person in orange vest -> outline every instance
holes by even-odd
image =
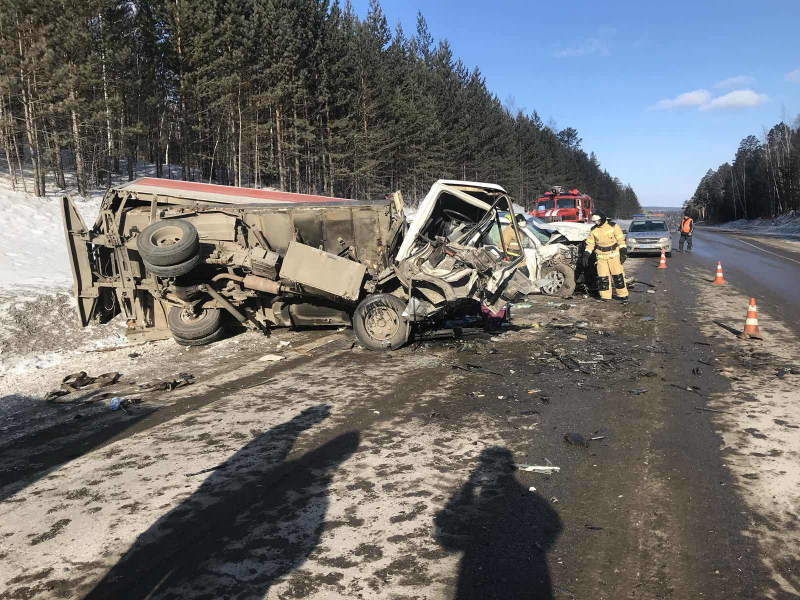
[[[590,217],[593,225],[586,240],[585,250],[582,257],[582,264],[584,268],[588,266],[591,253],[595,253],[597,261],[597,278],[599,294],[602,301],[612,300],[612,283],[618,297],[623,303],[627,303],[629,294],[626,284],[623,264],[627,258],[628,250],[626,246],[624,235],[619,225],[607,219],[606,215],[601,211],[594,211]]]
[[[688,240],[687,251],[692,252],[692,239],[694,227],[694,222],[688,213],[684,214],[679,230],[680,232],[680,237],[677,251],[682,252],[683,250],[684,242]]]

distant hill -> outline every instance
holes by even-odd
[[[682,208],[678,206],[661,207],[649,206],[645,206],[642,208],[646,211],[655,212],[663,212],[667,213],[674,212],[681,212]]]

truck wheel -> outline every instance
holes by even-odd
[[[186,340],[200,340],[214,333],[222,327],[222,314],[220,309],[205,309],[196,315],[185,309],[178,307],[173,307],[168,314],[168,325],[174,337]]]
[[[209,335],[198,339],[186,339],[173,335],[173,337],[178,344],[182,346],[200,346],[209,344],[219,340],[224,336],[225,332],[224,328],[220,328]]]
[[[356,337],[363,346],[371,350],[378,350],[397,349],[407,342],[409,338],[410,324],[401,316],[407,306],[401,299],[390,294],[373,294],[364,299],[355,310],[353,318],[353,326]]]
[[[200,260],[199,254],[192,257],[186,261],[175,265],[163,266],[154,265],[146,261],[144,261],[145,266],[148,271],[160,277],[178,277],[188,273],[196,267]]]
[[[137,248],[143,260],[150,265],[161,266],[169,266],[183,263],[199,253],[199,236],[196,228],[188,221],[176,219],[155,222],[147,227],[136,237]]]
[[[548,279],[548,283],[541,288],[543,294],[551,296],[569,296],[573,294],[576,287],[574,270],[565,264],[557,263],[549,267],[543,269],[542,278]]]

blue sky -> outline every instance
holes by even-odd
[[[800,0],[626,1],[569,0],[548,2],[513,0],[491,2],[474,0],[382,0],[381,4],[391,26],[400,21],[407,36],[414,34],[417,9],[421,10],[435,39],[448,38],[454,53],[470,67],[479,66],[491,90],[503,101],[513,98],[516,106],[530,112],[536,109],[545,122],[552,118],[559,128],[575,127],[583,139],[584,150],[595,151],[603,166],[634,187],[643,205],[680,205],[692,194],[704,172],[732,159],[740,140],[780,121],[784,112],[793,119],[800,111]],[[368,0],[351,0],[359,16],[366,13]]]

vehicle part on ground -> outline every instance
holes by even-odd
[[[381,350],[396,349],[404,345],[409,338],[410,332],[410,323],[402,316],[406,308],[405,303],[399,298],[390,294],[373,294],[364,299],[356,308],[353,318],[353,327],[356,337],[363,346],[371,350]]]
[[[135,238],[137,250],[144,261],[150,265],[161,266],[177,265],[184,262],[199,253],[199,237],[197,229],[188,221],[180,219],[170,219],[163,221],[159,221],[148,226]]]
[[[219,309],[209,308],[205,308],[196,313],[189,308],[173,307],[168,314],[168,325],[174,337],[179,337],[186,340],[198,339],[206,337],[222,327],[222,314]]]
[[[173,337],[178,344],[182,346],[200,346],[209,344],[218,341],[224,337],[225,333],[224,327],[221,328],[202,338],[196,339],[186,339],[173,335]]]
[[[575,273],[571,267],[561,263],[556,263],[548,267],[542,268],[542,280],[546,281],[539,286],[543,294],[553,296],[569,296],[573,294],[576,288]]]
[[[168,278],[179,277],[192,271],[200,262],[200,255],[196,255],[183,262],[173,265],[160,266],[158,265],[153,265],[143,260],[145,268],[151,273],[163,278]]]

